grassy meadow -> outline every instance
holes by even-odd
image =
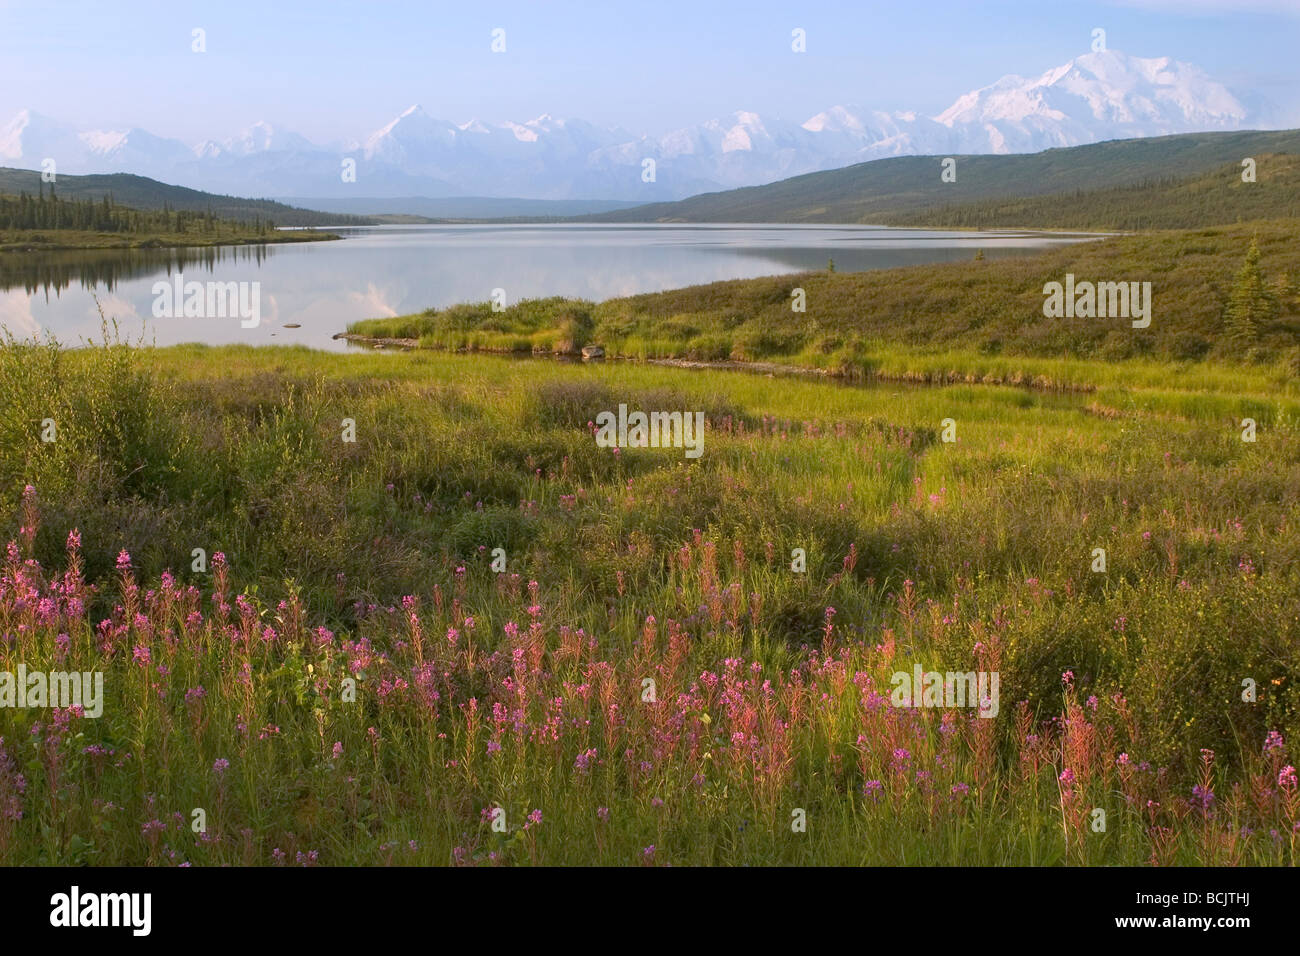
[[[782,363],[861,380],[1027,384],[1056,389],[1090,388],[1133,381],[1133,363],[1147,367],[1146,382],[1179,385],[1191,377],[1207,391],[1294,393],[1300,370],[1300,251],[1295,242],[1297,220],[1266,220],[1239,225],[1146,233],[1060,247],[1032,255],[852,273],[824,271],[724,282],[595,302],[557,298],[519,301],[496,313],[489,303],[464,304],[417,314],[352,323],[350,333],[404,339],[426,348],[470,351],[565,352],[597,343],[612,357]],[[1063,280],[1068,272],[1081,281],[1117,279],[1152,282],[1152,321],[1147,329],[1133,329],[1128,318],[1043,318],[1044,283]],[[1226,314],[1252,242],[1259,249],[1259,297],[1268,302],[1248,341],[1227,334]],[[796,290],[804,291],[804,311],[795,310]]]
[[[462,864],[1295,864],[1300,834],[1296,763],[1300,645],[1300,454],[1295,383],[1267,329],[1254,359],[1163,361],[1170,339],[1158,298],[1151,353],[1107,359],[1031,347],[1050,322],[995,318],[968,329],[959,310],[927,311],[941,285],[923,268],[895,301],[953,332],[880,348],[881,363],[933,361],[972,380],[924,385],[866,379],[865,384],[619,362],[584,364],[431,351],[329,355],[296,348],[88,348],[9,342],[0,349],[0,516],[10,545],[0,575],[0,669],[103,671],[103,716],[0,707],[0,864]],[[659,337],[726,336],[718,355],[786,309],[790,283],[807,283],[813,330],[769,353],[815,364],[849,346],[819,341],[871,335],[894,275],[784,277],[625,300],[536,321],[621,354],[660,354]],[[618,408],[705,411],[704,454],[689,460],[679,448],[599,448],[590,422]],[[1000,711],[891,706],[891,674],[914,669],[999,673]],[[975,309],[983,270],[1009,269],[1027,285],[1079,258],[1130,255],[1157,237],[1078,247],[1034,259],[952,266]],[[1054,376],[1072,389],[981,382],[980,361]],[[1232,274],[1245,250],[1238,232],[1214,230],[1186,257],[1219,255]],[[456,345],[438,312],[400,328]],[[1261,227],[1266,269],[1295,252]],[[842,330],[824,311],[832,301],[857,323]],[[1244,417],[1259,423],[1255,442],[1241,440]],[[979,347],[995,326],[1004,353]],[[629,325],[622,340],[606,334],[620,315]]]

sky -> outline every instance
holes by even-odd
[[[842,2],[747,0],[587,0],[583,2],[353,2],[130,0],[0,0],[0,126],[26,107],[86,130],[140,128],[190,142],[225,138],[262,119],[324,144],[362,139],[415,102],[445,121],[526,121],[544,113],[655,135],[742,109],[799,122],[836,104],[937,114],[962,93],[991,83],[1009,72],[1033,77],[1090,49],[1094,27],[1105,29],[1108,48],[1139,56],[1169,56],[1199,65],[1234,91],[1259,94],[1277,104],[1290,124],[1300,126],[1300,0],[1037,0],[905,0]],[[806,31],[806,53],[792,52],[792,30]],[[206,53],[192,52],[194,29],[203,29]],[[505,52],[491,51],[495,29],[504,30]]]

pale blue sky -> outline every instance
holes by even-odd
[[[621,125],[633,132],[654,134],[740,109],[799,121],[838,103],[936,114],[961,93],[1012,72],[1032,76],[1087,51],[1093,27],[1105,28],[1110,48],[1141,56],[1168,55],[1197,64],[1236,90],[1263,94],[1300,122],[1300,0],[1115,0],[1111,2],[907,0],[884,2],[677,0],[558,2],[247,2],[0,0],[0,125],[23,107],[84,127],[120,128],[133,125],[182,139],[223,138],[262,118],[320,141],[362,137],[416,101],[444,120],[524,121],[543,113]],[[789,35],[796,26],[807,31],[808,53],[792,54]],[[191,53],[191,29],[206,29],[207,53]],[[506,29],[506,53],[491,53],[491,30]]]

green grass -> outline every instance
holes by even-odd
[[[60,726],[39,712],[1,709],[0,801],[23,772],[22,820],[0,822],[2,863],[267,863],[315,850],[321,863],[1144,863],[1295,863],[1295,806],[1276,782],[1286,751],[1262,751],[1266,732],[1300,735],[1300,532],[1294,520],[1300,453],[1291,386],[1256,368],[1249,394],[1233,395],[1228,368],[1197,366],[1172,383],[1141,363],[1123,374],[1094,362],[1095,392],[1048,391],[998,385],[868,386],[622,363],[583,365],[440,353],[329,355],[296,348],[80,349],[12,343],[0,350],[0,518],[17,551],[48,571],[7,561],[0,605],[0,669],[56,667],[59,632],[69,635],[64,666],[106,671],[105,716]],[[872,703],[914,659],[931,669],[999,671],[1002,714],[994,720]],[[647,410],[703,409],[709,422],[703,457],[688,461],[679,450],[598,448],[586,423],[620,403]],[[16,601],[17,582],[64,570],[71,528],[92,593],[84,615]],[[555,304],[522,308],[498,334],[545,335]],[[227,555],[226,579],[191,569],[194,548]],[[1203,772],[1218,796],[1212,817],[1191,800]],[[507,832],[493,832],[482,811],[503,806]],[[207,810],[207,838],[188,829],[194,807]],[[1242,442],[1240,418],[1258,417],[1258,441]],[[1093,807],[1108,811],[1105,834],[1086,825]],[[806,549],[807,572],[791,571],[792,549]],[[793,810],[807,811],[807,833],[791,832]],[[492,549],[505,549],[507,572],[492,572]],[[1095,547],[1107,550],[1106,572],[1091,571]],[[642,700],[645,677],[657,680],[657,703]],[[57,441],[40,441],[45,418],[57,423]],[[124,548],[133,564],[128,577],[114,570]],[[1258,700],[1242,700],[1244,678],[1257,683]],[[343,679],[357,680],[357,701],[344,699]]]
[[[519,302],[495,313],[487,302],[353,323],[348,331],[362,335],[416,339],[423,348],[529,352],[570,351],[592,343],[619,357],[781,363],[825,370],[852,378],[1035,384],[1042,388],[1076,389],[1128,385],[1159,389],[1267,393],[1291,400],[1300,370],[1300,306],[1293,279],[1300,274],[1300,251],[1294,242],[1297,220],[1280,220],[1186,231],[1161,232],[1069,246],[1030,256],[851,273],[817,272],[722,282],[595,303],[557,298]],[[1153,299],[1151,327],[1133,330],[1128,319],[1045,319],[1043,286],[1068,274],[1093,281],[1151,281]],[[1260,243],[1264,275],[1276,293],[1276,314],[1245,352],[1223,335],[1225,310],[1235,277],[1253,238]],[[792,310],[795,289],[806,293],[806,312]]]

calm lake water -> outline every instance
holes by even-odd
[[[330,338],[356,319],[405,314],[464,301],[486,301],[497,287],[505,290],[507,301],[554,295],[599,299],[715,281],[825,268],[830,257],[840,272],[972,258],[981,247],[989,259],[1081,239],[1012,232],[958,233],[860,226],[544,225],[389,226],[339,230],[341,241],[206,249],[89,251],[0,255],[0,324],[19,338],[49,332],[70,346],[100,335],[99,306],[127,337],[163,345],[185,342],[307,345],[340,351],[350,346]],[[256,328],[242,328],[239,318],[155,318],[153,284],[181,272],[185,282],[259,282],[261,320]]]

